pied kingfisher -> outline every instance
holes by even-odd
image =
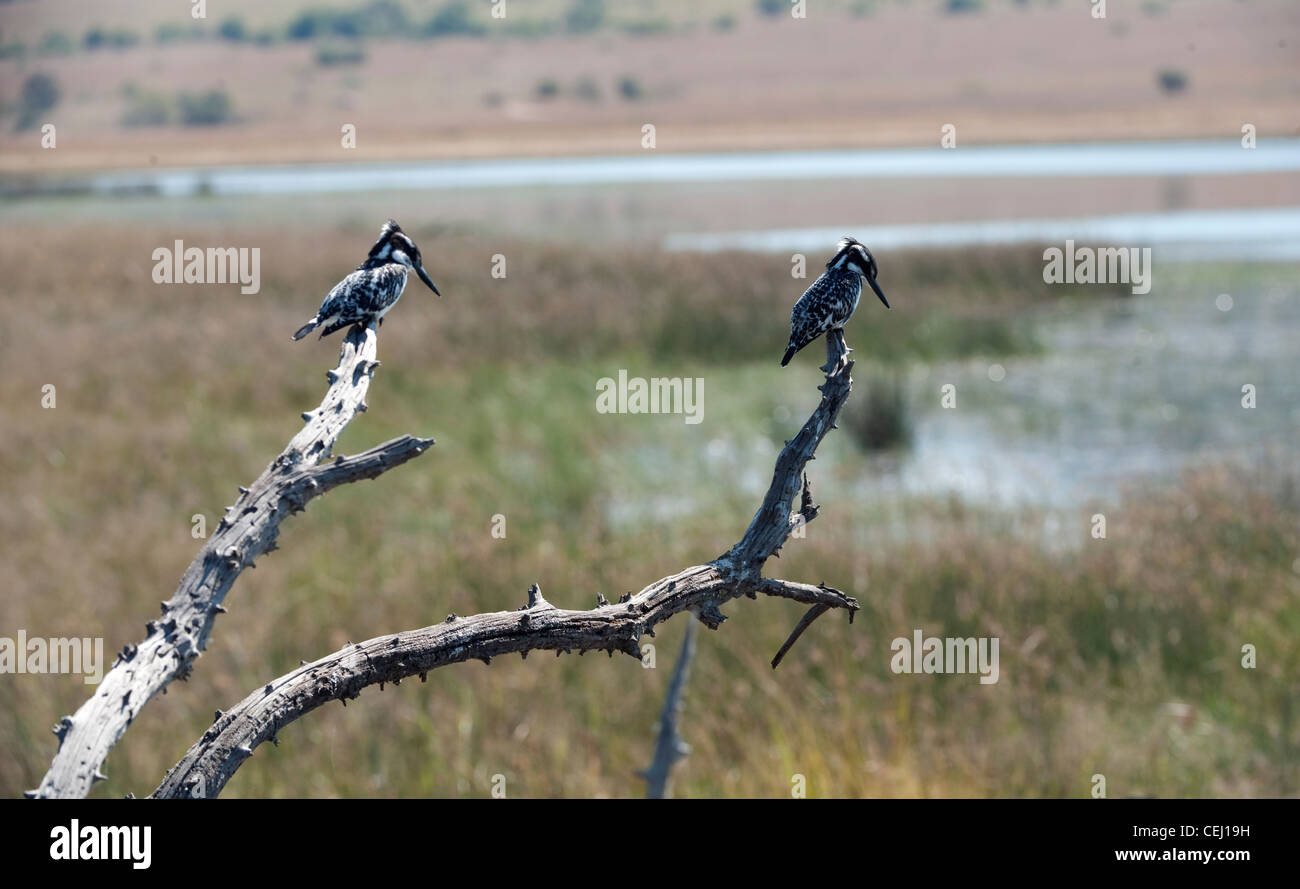
[[[826,271],[806,290],[793,307],[791,314],[791,336],[780,365],[786,366],[798,351],[826,332],[842,329],[857,308],[862,291],[862,278],[866,280],[887,309],[889,304],[877,281],[877,265],[871,253],[856,239],[846,236],[838,243],[838,252],[827,264]]]
[[[367,259],[331,289],[314,317],[297,331],[292,338],[296,342],[322,324],[327,325],[319,336],[323,337],[352,324],[382,323],[383,316],[397,303],[405,287],[409,270],[413,269],[435,294],[441,295],[423,267],[419,249],[391,218],[382,227],[379,238],[369,252]]]

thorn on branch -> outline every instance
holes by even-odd
[[[533,583],[528,590],[528,599],[526,609],[539,608],[549,608],[553,607],[542,595],[539,584]]]
[[[698,610],[697,615],[698,619],[711,629],[716,630],[727,618],[719,609],[715,602],[710,602]]]
[[[815,517],[819,509],[813,500],[812,487],[811,483],[806,473],[804,473],[800,512],[805,516],[805,523]]]

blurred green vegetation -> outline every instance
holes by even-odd
[[[803,609],[777,601],[732,602],[723,628],[702,637],[681,727],[694,749],[675,777],[678,795],[786,796],[797,772],[815,796],[1085,796],[1101,772],[1111,795],[1281,795],[1298,793],[1292,679],[1300,669],[1297,555],[1300,550],[1300,481],[1206,469],[1162,490],[1138,489],[1110,519],[1106,541],[1088,537],[1090,505],[1081,503],[1056,547],[1042,545],[1043,515],[978,508],[954,499],[914,498],[891,510],[851,494],[870,463],[844,429],[831,435],[810,470],[823,512],[768,570],[784,577],[841,586],[863,603],[856,622],[819,621],[775,673],[766,664]],[[151,702],[110,757],[95,795],[146,794],[221,709],[274,676],[345,643],[468,613],[517,607],[534,581],[557,606],[583,608],[719,554],[740,537],[767,483],[776,451],[817,402],[816,353],[779,368],[790,303],[807,282],[791,281],[786,257],[715,257],[509,244],[510,277],[489,280],[472,238],[438,239],[440,301],[414,287],[385,324],[369,407],[347,430],[337,452],[350,453],[403,432],[435,436],[432,451],[381,479],[336,490],[284,525],[279,550],[241,578],[192,678]],[[137,639],[196,551],[191,516],[215,517],[280,449],[321,395],[338,340],[287,342],[322,293],[370,244],[370,229],[226,231],[59,227],[58,237],[86,246],[82,263],[33,268],[23,247],[41,230],[0,240],[9,367],[0,384],[12,421],[0,426],[0,547],[10,572],[0,625],[43,635],[103,635],[108,652]],[[659,628],[658,670],[625,659],[563,657],[462,664],[303,718],[240,770],[225,796],[486,796],[493,774],[505,774],[509,796],[636,796],[684,617]],[[882,256],[893,311],[865,302],[847,332],[860,360],[888,355],[905,362],[1034,348],[1032,308],[1065,292],[1042,284],[1040,254],[1015,250]],[[0,689],[0,794],[36,785],[56,742],[47,729],[89,692],[75,677],[8,676]],[[191,243],[265,244],[262,294],[151,285],[149,251],[179,236]],[[706,421],[693,427],[672,416],[604,416],[594,413],[595,381],[624,367],[633,375],[704,377]],[[1001,682],[982,687],[973,676],[897,676],[889,671],[890,641],[912,632],[1000,638]],[[40,409],[41,385],[58,385],[58,409]],[[1259,668],[1240,668],[1244,643],[1258,647]],[[493,515],[506,516],[507,538],[492,537]]]
[[[152,21],[150,8],[133,9],[132,26],[92,24],[81,33],[79,41],[56,31],[45,35],[37,50],[43,54],[63,55],[79,47],[84,51],[123,50],[141,45],[151,32],[155,44],[218,39],[234,43],[249,42],[264,46],[285,41],[315,41],[333,39],[432,39],[498,36],[532,39],[549,36],[582,35],[615,30],[636,36],[663,36],[707,26],[717,30],[731,30],[744,20],[775,20],[791,15],[791,0],[692,0],[643,0],[636,4],[611,3],[606,0],[556,0],[508,5],[508,15],[493,17],[493,4],[451,0],[432,4],[410,0],[341,0],[334,4],[308,0],[273,0],[245,16],[246,8],[207,19],[178,21],[169,11],[166,21]],[[868,0],[828,0],[819,5],[819,12],[858,18],[889,5]],[[929,0],[928,4],[941,14],[980,13],[984,7],[981,0]],[[27,44],[20,40],[0,45],[5,54],[19,56],[26,52]],[[1142,7],[1147,15],[1158,14],[1164,7],[1149,3]],[[1016,7],[1032,6],[1027,2],[1015,2]],[[1049,5],[1056,0],[1043,0],[1037,5]]]

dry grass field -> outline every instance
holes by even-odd
[[[1172,485],[1134,487],[1102,543],[1088,539],[1089,503],[1078,504],[1053,547],[1041,542],[1042,516],[920,496],[883,522],[876,505],[848,493],[869,466],[847,427],[832,434],[812,471],[823,513],[770,570],[846,588],[864,604],[855,622],[819,621],[776,673],[766,663],[802,610],[791,603],[738,601],[720,631],[703,634],[682,724],[694,751],[677,772],[680,796],[786,796],[797,772],[815,796],[1085,796],[1101,772],[1112,796],[1268,795],[1300,793],[1295,699],[1300,489],[1295,469],[1205,468]],[[511,277],[495,282],[482,273],[491,249],[463,234],[438,243],[440,301],[413,285],[383,331],[370,407],[347,431],[338,451],[351,453],[405,431],[438,438],[428,455],[377,480],[333,492],[285,525],[280,549],[241,578],[191,679],[150,703],[108,760],[96,795],[146,794],[212,719],[260,683],[346,643],[463,614],[516,607],[533,581],[558,605],[579,608],[720,553],[742,533],[769,475],[775,450],[816,401],[814,360],[777,367],[791,294],[785,257],[726,258],[510,244]],[[214,519],[299,427],[298,412],[316,404],[338,343],[287,340],[341,265],[369,238],[371,228],[269,231],[69,226],[0,231],[4,372],[0,377],[0,562],[6,567],[0,626],[43,636],[104,636],[107,651],[137,640],[193,555],[192,515]],[[510,796],[634,796],[685,617],[660,629],[657,670],[624,658],[537,657],[460,665],[308,715],[244,766],[226,796],[486,796],[492,775],[505,774]],[[855,320],[849,335],[867,379],[873,362],[1006,355],[1032,348],[1033,313],[1059,299],[1109,297],[1045,292],[1034,250],[979,254],[905,254],[888,266],[896,309]],[[36,785],[56,744],[48,727],[81,703],[89,688],[70,676],[6,676],[0,694],[0,796]],[[204,243],[265,244],[262,291],[153,285],[149,252],[177,236]],[[620,368],[707,380],[708,415],[697,427],[671,417],[600,417],[593,412],[594,380]],[[1000,636],[1001,682],[981,687],[973,676],[898,676],[889,671],[889,641],[919,626],[934,634]],[[77,263],[29,264],[30,243],[79,244]],[[1242,642],[1259,647],[1259,669],[1239,668]],[[43,384],[57,385],[57,408],[41,409]],[[493,514],[508,517],[507,539],[490,536]]]
[[[643,123],[655,124],[659,151],[937,145],[942,124],[956,125],[960,144],[1181,137],[1237,138],[1244,123],[1254,123],[1261,138],[1296,134],[1300,96],[1293,51],[1300,42],[1300,8],[1287,0],[1110,3],[1106,20],[1093,20],[1085,3],[989,2],[973,13],[947,14],[938,2],[815,3],[805,19],[760,16],[749,2],[609,4],[605,24],[590,33],[568,33],[563,25],[569,4],[512,2],[505,22],[492,20],[484,3],[471,13],[484,35],[366,39],[363,59],[352,65],[321,65],[319,41],[229,42],[215,36],[224,16],[241,15],[250,33],[266,28],[278,33],[309,4],[230,2],[199,28],[206,39],[159,44],[152,35],[160,25],[190,26],[184,4],[131,0],[87,12],[71,0],[18,0],[3,6],[3,38],[28,49],[0,60],[0,101],[12,108],[24,78],[35,71],[56,76],[64,98],[48,117],[60,126],[59,149],[43,152],[33,131],[0,131],[0,170],[12,173],[88,167],[637,152]],[[222,126],[122,126],[131,91],[162,95],[220,89],[230,96],[232,122]],[[55,30],[77,44],[91,27],[131,30],[141,41],[126,48],[43,55],[37,51],[44,34]],[[444,5],[412,0],[403,7],[412,22],[424,22]],[[358,128],[355,151],[340,148],[340,128],[349,122]],[[537,37],[510,36],[526,20],[552,27]],[[1182,76],[1181,90],[1161,89],[1160,72]]]

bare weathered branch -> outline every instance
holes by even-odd
[[[678,722],[680,718],[685,688],[695,651],[696,622],[688,622],[680,653],[669,685],[660,719],[653,758],[648,768],[641,773],[647,784],[647,799],[662,799],[668,797],[671,772],[676,763],[687,755],[690,749],[678,731]]]
[[[814,605],[805,614],[796,625],[771,661],[772,668],[776,669],[786,654],[802,634],[814,621],[828,610],[828,606],[820,605]]]
[[[262,742],[276,739],[280,729],[329,701],[354,699],[368,685],[398,682],[448,664],[539,650],[558,652],[619,651],[640,659],[639,639],[675,614],[688,610],[707,626],[717,628],[725,618],[719,607],[738,596],[788,598],[814,607],[818,615],[832,608],[846,609],[852,617],[859,603],[834,588],[761,577],[762,564],[785,543],[798,521],[810,521],[817,513],[803,471],[834,422],[851,388],[851,363],[842,336],[827,336],[827,376],[819,406],[778,457],[773,482],[742,541],[708,565],[698,565],[659,580],[614,604],[597,595],[597,607],[589,611],[561,610],[545,600],[536,584],[529,590],[528,603],[519,610],[449,618],[440,624],[351,644],[336,653],[301,667],[263,686],[218,718],[169,773],[151,796],[161,798],[217,796],[234,773]],[[778,655],[779,660],[812,620],[807,614]],[[801,494],[799,519],[792,512],[796,496]]]
[[[188,677],[193,663],[206,646],[216,615],[225,612],[222,601],[244,568],[253,566],[256,558],[275,549],[281,521],[304,508],[310,500],[342,484],[375,477],[418,456],[434,444],[433,440],[403,436],[356,455],[325,463],[340,433],[365,405],[364,400],[377,362],[377,335],[374,329],[355,327],[343,340],[338,366],[327,373],[329,387],[319,409],[304,415],[306,424],[259,477],[240,493],[185,573],[173,597],[162,605],[162,616],[146,624],[147,635],[139,645],[126,645],[94,694],[72,717],[64,717],[56,731],[61,745],[35,795],[43,797],[84,797],[100,775],[98,770],[111,749],[146,703],[175,679]]]
[[[822,395],[821,402],[793,439],[787,442],[777,459],[772,482],[760,507],[741,541],[718,561],[728,563],[739,573],[759,572],[764,562],[779,551],[798,522],[808,523],[817,514],[809,493],[806,503],[801,498],[800,503],[809,507],[796,518],[793,512],[796,500],[804,489],[803,474],[807,463],[814,459],[816,450],[827,433],[834,428],[840,411],[850,392],[852,362],[841,331],[831,331],[826,335],[827,357],[825,382],[820,388]]]
[[[713,565],[699,565],[655,582],[624,602],[606,604],[585,612],[560,609],[537,596],[535,603],[518,610],[449,618],[439,624],[355,643],[271,681],[222,714],[169,773],[152,796],[156,797],[216,796],[236,770],[261,743],[275,738],[281,728],[328,702],[353,700],[368,686],[422,676],[444,665],[535,651],[624,653],[640,660],[639,640],[658,624],[683,611],[713,607],[741,595],[774,595],[853,611],[858,607],[856,601],[832,589],[768,580],[735,581],[722,575]]]

